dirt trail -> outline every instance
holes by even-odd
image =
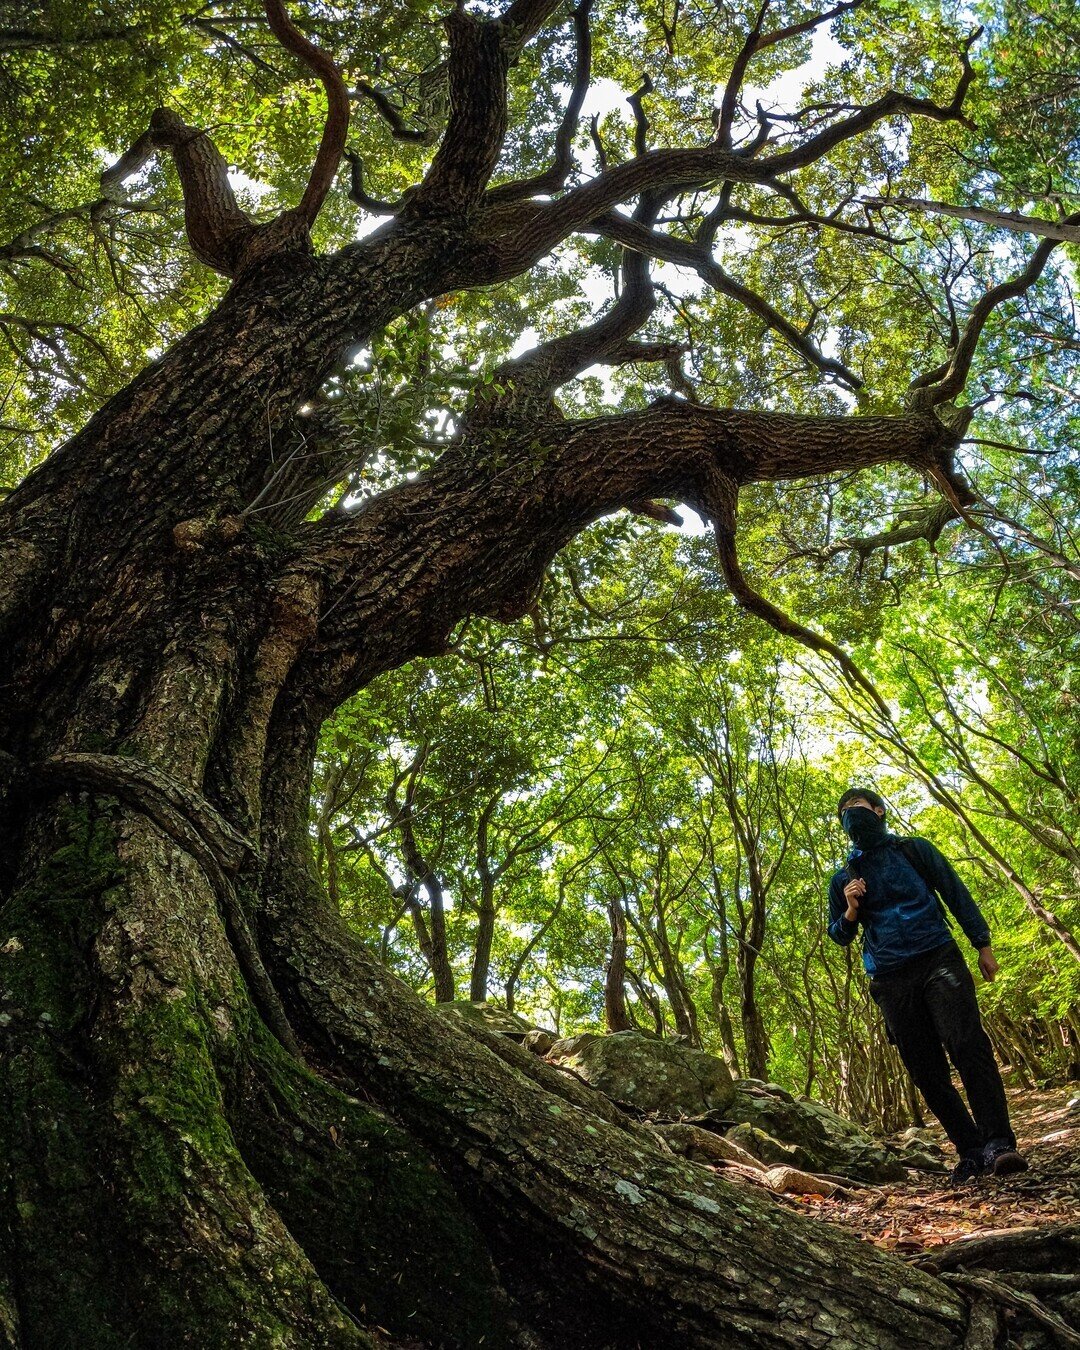
[[[922,1252],[969,1236],[1030,1227],[1044,1227],[1080,1221],[1080,1109],[1068,1110],[1068,1103],[1080,1095],[1080,1085],[1057,1089],[1009,1091],[1010,1112],[1020,1148],[1030,1163],[1029,1171],[1006,1178],[982,1177],[957,1188],[948,1184],[947,1173],[913,1172],[910,1180],[849,1194],[845,1198],[787,1197],[789,1202],[803,1211],[848,1228],[877,1245],[905,1252]],[[942,1146],[948,1147],[943,1132],[935,1126],[927,1130]],[[952,1167],[951,1149],[945,1158]]]

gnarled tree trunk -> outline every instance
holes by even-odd
[[[180,164],[201,256],[238,277],[221,304],[0,504],[0,1015],[1,1029],[0,1335],[12,1346],[364,1346],[371,1326],[434,1346],[952,1346],[963,1342],[966,1309],[950,1287],[827,1226],[811,1224],[666,1152],[593,1093],[497,1038],[447,1025],[369,956],[318,888],[310,854],[308,796],[318,727],[335,706],[381,673],[440,648],[464,616],[522,614],[556,550],[598,516],[661,496],[691,501],[714,518],[728,563],[739,484],[899,460],[943,475],[955,437],[928,411],[895,418],[813,418],[734,412],[667,400],[623,416],[572,423],[554,415],[551,390],[594,360],[615,355],[648,312],[640,278],[592,329],[520,359],[433,470],[350,512],[303,524],[296,498],[320,499],[326,464],[282,499],[268,431],[283,435],[343,352],[428,297],[517,274],[568,234],[645,187],[771,181],[906,104],[884,98],[862,119],[760,161],[719,145],[633,161],[547,204],[482,199],[503,140],[507,64],[553,6],[519,0],[502,20],[451,20],[450,126],[425,181],[387,226],[329,259],[309,255],[303,210],[259,229],[192,209],[201,139],[157,126]]]
[[[156,1343],[165,1327],[179,1344],[365,1345],[364,1322],[451,1345],[550,1343],[730,1345],[959,1343],[963,1309],[948,1289],[831,1229],[815,1228],[668,1155],[552,1071],[443,1023],[368,956],[318,890],[309,854],[308,793],[317,729],[330,708],[380,671],[437,646],[463,613],[519,607],[559,544],[601,511],[655,490],[690,492],[703,463],[745,453],[726,415],[666,407],[625,419],[615,475],[603,446],[588,469],[596,427],[557,426],[543,465],[492,482],[475,447],[356,515],[278,535],[250,526],[239,511],[252,368],[274,322],[278,344],[303,347],[297,298],[274,276],[242,283],[202,330],[117,400],[5,503],[6,546],[26,566],[5,607],[6,891],[0,936],[4,1030],[3,1254],[12,1342],[28,1346]],[[198,450],[210,439],[238,450],[210,463]],[[891,1288],[892,1300],[851,1300],[867,1284]],[[791,420],[777,419],[775,444],[790,443]]]

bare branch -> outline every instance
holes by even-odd
[[[302,33],[289,19],[283,0],[264,0],[266,16],[271,30],[285,48],[298,57],[322,82],[327,98],[327,116],[317,154],[306,188],[296,211],[305,228],[310,230],[334,181],[345,146],[350,117],[350,103],[348,91],[341,74],[333,60]]]
[[[639,156],[644,155],[647,151],[647,133],[650,125],[643,106],[643,99],[652,92],[654,87],[650,77],[647,73],[643,75],[641,86],[628,99],[634,115],[635,125],[635,134],[634,138],[635,154]]]
[[[865,0],[846,0],[821,14],[763,35],[758,40],[755,51],[760,51],[774,44],[810,31],[846,12],[859,8]]]
[[[706,481],[702,504],[705,514],[713,521],[718,557],[722,572],[735,599],[749,612],[762,619],[778,632],[794,639],[811,650],[831,657],[837,664],[848,683],[865,694],[883,716],[888,717],[888,709],[873,685],[845,652],[827,637],[799,623],[753,588],[742,571],[736,546],[737,530],[738,484],[716,468]]]
[[[841,538],[819,548],[802,548],[794,550],[784,559],[785,563],[801,558],[810,558],[821,564],[843,553],[855,553],[860,568],[873,552],[924,539],[932,549],[946,525],[960,517],[949,501],[936,501],[929,505],[907,512],[908,520],[903,524],[898,523],[879,533],[865,536],[852,536]]]
[[[588,327],[551,340],[500,367],[492,383],[495,389],[504,391],[478,401],[476,412],[486,424],[495,416],[520,415],[527,400],[533,400],[534,414],[555,412],[554,405],[548,402],[554,391],[590,365],[600,363],[620,364],[633,360],[667,360],[682,350],[682,344],[656,344],[651,349],[628,341],[652,314],[655,302],[646,256],[637,251],[626,251],[622,262],[622,293],[609,311]],[[635,220],[645,230],[660,210],[661,199],[645,193],[635,212]]]
[[[349,199],[364,210],[371,214],[387,216],[395,215],[400,204],[389,203],[371,196],[364,190],[364,166],[362,157],[356,152],[346,149],[343,156],[350,165],[350,180]]]
[[[1023,214],[976,207],[960,207],[919,198],[899,197],[871,197],[860,198],[865,206],[878,209],[891,208],[920,211],[988,225],[1015,233],[1032,235],[1061,242],[1080,242],[1080,216],[1072,216],[1055,222]]]
[[[413,128],[404,121],[400,111],[391,101],[385,93],[366,81],[360,79],[356,86],[357,92],[370,100],[389,127],[394,139],[426,145],[432,138],[430,130],[425,128]]]
[[[658,259],[693,268],[704,281],[720,293],[734,299],[762,320],[812,366],[838,380],[855,392],[862,388],[862,380],[840,362],[825,356],[807,336],[781,314],[763,297],[727,273],[708,251],[695,244],[658,233],[615,213],[610,213],[592,223],[592,229]]]

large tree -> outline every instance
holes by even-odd
[[[240,206],[211,132],[163,106],[103,178],[99,197],[33,219],[5,247],[7,261],[78,278],[77,317],[49,325],[15,313],[4,328],[36,380],[24,406],[46,406],[68,369],[104,346],[91,325],[112,302],[84,295],[105,278],[53,241],[83,213],[124,292],[140,273],[100,222],[131,217],[130,183],[151,184],[154,213],[170,210],[159,156],[176,166],[191,253],[229,283],[195,328],[171,343],[9,493],[0,509],[0,677],[3,1095],[0,1333],[8,1345],[370,1345],[383,1336],[447,1345],[960,1345],[967,1316],[955,1290],[829,1228],[814,1227],[675,1158],[580,1086],[497,1040],[446,1026],[363,949],[318,887],[310,856],[309,790],[319,725],[379,673],[442,650],[468,615],[509,619],[526,611],[554,554],[593,520],[622,508],[665,519],[677,499],[713,520],[723,571],[739,599],[783,629],[799,631],[745,582],[735,550],[738,495],[753,485],[892,463],[934,479],[958,511],[971,499],[952,462],[968,419],[954,410],[994,307],[1035,283],[1056,241],[1040,243],[1024,270],[970,302],[940,360],[892,413],[801,413],[713,404],[718,355],[703,360],[698,390],[676,367],[683,349],[669,331],[646,332],[656,304],[648,260],[674,263],[747,316],[760,353],[786,350],[855,399],[865,380],[779,303],[724,267],[717,251],[725,229],[836,231],[884,250],[891,237],[848,207],[860,164],[877,190],[921,125],[958,126],[973,74],[965,41],[936,29],[905,65],[854,6],[764,5],[756,16],[622,10],[623,39],[668,51],[673,64],[636,90],[631,135],[595,133],[592,176],[573,157],[589,71],[590,4],[573,11],[574,47],[555,0],[515,0],[502,12],[450,12],[446,52],[430,58],[431,18],[379,15],[364,44],[336,10],[313,2],[293,25],[279,0],[266,0],[266,21],[279,43],[321,80],[329,109],[314,166],[291,206],[263,220]],[[370,453],[340,409],[372,373],[361,354],[432,300],[509,283],[581,236],[624,248],[616,302],[487,371],[430,466],[361,501],[320,510]],[[60,127],[48,95],[54,52],[72,49],[96,120],[112,78],[125,111],[138,106],[140,82],[123,83],[117,43],[146,43],[148,63],[187,62],[192,81],[215,57],[278,70],[277,51],[233,6],[158,6],[114,27],[78,27],[80,7],[37,8],[0,33],[5,53],[44,52],[34,78],[11,81],[36,107],[31,143]],[[755,61],[771,77],[779,53],[829,19],[845,20],[872,73],[784,120],[745,114],[741,86]],[[392,203],[373,199],[352,151],[352,198],[384,223],[337,249],[313,249],[357,100],[415,152],[423,174]],[[678,393],[598,416],[564,416],[557,392],[591,366],[667,362]],[[371,31],[401,50],[425,125],[372,82],[342,78],[347,55],[378,70]],[[727,80],[710,125],[685,114],[723,69]],[[560,87],[566,104],[534,173],[538,128]],[[176,325],[180,292],[159,287],[150,318]],[[52,406],[82,408],[109,381],[101,373]],[[667,144],[653,149],[647,103],[654,86]],[[800,246],[777,244],[777,267],[799,270]],[[153,43],[154,23],[174,24],[176,38]],[[922,92],[885,87],[891,69]]]

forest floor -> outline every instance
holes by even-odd
[[[1077,1097],[1080,1087],[1076,1085],[1044,1090],[1013,1089],[1008,1092],[1011,1118],[1020,1149],[1029,1162],[1029,1171],[1004,1178],[984,1176],[959,1186],[950,1185],[947,1173],[911,1172],[907,1182],[886,1184],[826,1199],[820,1196],[786,1196],[785,1201],[802,1212],[848,1228],[862,1238],[903,1254],[926,1252],[965,1237],[995,1235],[1009,1230],[1074,1223],[1080,1215],[1080,1111],[1067,1109],[1069,1101]],[[942,1146],[948,1146],[943,1132],[928,1122],[928,1131]]]

